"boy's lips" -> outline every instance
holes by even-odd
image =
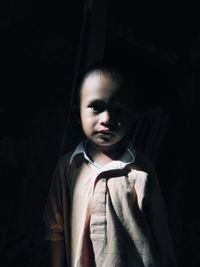
[[[113,132],[109,130],[102,130],[104,129],[97,131],[97,134],[102,135],[109,135],[113,134]]]

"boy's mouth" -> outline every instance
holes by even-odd
[[[97,131],[97,134],[101,136],[113,135],[113,132],[109,130],[99,130],[101,131]]]

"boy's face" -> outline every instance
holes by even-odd
[[[80,98],[80,113],[82,128],[86,136],[90,142],[98,147],[103,150],[108,150],[121,141],[125,135],[127,131],[128,126],[130,123],[129,115],[129,111],[126,105],[126,99],[127,95],[119,89],[119,84],[115,81],[113,81],[109,78],[101,74],[94,73],[89,75],[84,82],[82,86]]]

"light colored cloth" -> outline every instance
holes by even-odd
[[[47,227],[45,238],[48,240],[65,240],[68,266],[77,267],[90,267],[94,266],[101,267],[120,267],[124,266],[131,267],[171,267],[176,266],[174,259],[164,206],[154,169],[148,160],[139,153],[136,154],[132,146],[128,146],[124,154],[119,160],[110,162],[101,168],[90,159],[87,154],[83,143],[81,143],[74,152],[61,158],[55,171],[47,202],[44,218]]]

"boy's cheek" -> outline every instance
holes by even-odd
[[[122,126],[119,133],[122,135],[126,135],[126,134],[129,130],[131,127],[131,122],[130,124],[127,120],[126,122],[124,122],[123,121]]]

